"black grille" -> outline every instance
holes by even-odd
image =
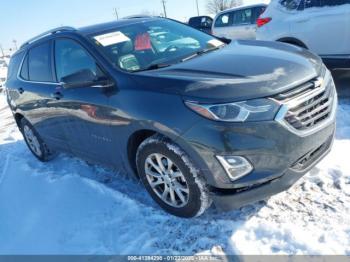
[[[303,170],[310,166],[315,161],[325,152],[327,151],[327,149],[331,146],[333,139],[333,134],[332,136],[328,138],[326,142],[317,148],[309,152],[302,157],[300,158],[292,165],[292,169],[299,170]]]
[[[303,131],[310,129],[320,124],[326,120],[331,116],[335,97],[335,87],[332,80],[325,87],[318,79],[314,79],[290,91],[281,94],[275,97],[275,99],[282,103],[287,105],[289,109],[285,117],[286,122],[290,124],[294,128],[298,130]]]

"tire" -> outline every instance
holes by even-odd
[[[42,162],[47,162],[53,159],[54,155],[55,156],[54,152],[50,151],[46,144],[43,141],[39,134],[35,129],[27,120],[23,118],[20,122],[20,129],[23,135],[25,141],[29,149],[36,158]]]
[[[179,217],[188,218],[199,216],[211,205],[211,201],[206,183],[198,171],[194,166],[187,155],[178,146],[167,139],[159,135],[155,135],[145,140],[138,148],[136,159],[138,173],[143,184],[155,202],[166,211],[171,214]]]

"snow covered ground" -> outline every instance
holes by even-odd
[[[213,207],[200,218],[185,220],[170,216],[157,207],[138,182],[100,167],[89,165],[78,159],[63,155],[46,164],[39,163],[27,149],[7,107],[4,97],[0,94],[0,254],[170,254],[191,254],[198,253],[211,254],[322,254],[350,254],[350,100],[342,100],[339,108],[337,137],[331,154],[291,189],[268,200],[227,213],[219,213]]]

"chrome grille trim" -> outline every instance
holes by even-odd
[[[324,79],[320,78],[314,79],[290,91],[288,91],[271,99],[281,104],[281,108],[278,113],[275,119],[277,121],[292,132],[300,136],[307,136],[318,131],[334,122],[338,102],[336,89],[330,72],[327,69]]]

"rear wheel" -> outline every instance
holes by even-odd
[[[158,135],[156,135],[144,141],[140,146],[137,153],[137,166],[140,177],[145,187],[155,201],[166,211],[176,216],[183,217],[192,217],[200,215],[210,206],[211,202],[205,181],[201,176],[198,171],[193,165],[186,154],[176,145],[170,141]]]
[[[28,147],[33,154],[36,158],[43,162],[46,162],[52,159],[54,155],[52,151],[49,150],[47,146],[43,141],[38,133],[34,128],[27,120],[23,118],[20,123],[20,129],[23,135],[25,141]]]

